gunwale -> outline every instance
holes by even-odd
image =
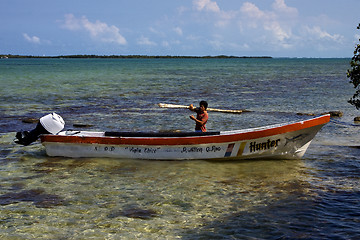
[[[96,136],[91,135],[91,133],[85,134],[88,132],[80,132],[82,135],[68,135],[64,134],[52,135],[41,135],[41,143],[60,143],[83,144],[98,144],[121,145],[140,145],[159,146],[166,145],[170,146],[183,145],[196,145],[218,143],[222,143],[240,141],[266,137],[300,130],[316,126],[325,124],[330,121],[330,115],[326,114],[318,117],[302,121],[278,124],[262,127],[231,131],[224,131],[219,134],[213,135],[198,136],[178,137],[133,137],[111,136],[105,136],[105,132],[99,132],[95,134]]]

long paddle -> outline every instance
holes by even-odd
[[[240,114],[244,112],[249,112],[251,111],[245,110],[231,110],[221,109],[211,108],[207,108],[207,111],[220,112],[227,113]],[[184,105],[168,104],[163,103],[159,103],[158,106],[162,108],[180,108],[189,109],[189,106]]]

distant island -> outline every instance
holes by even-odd
[[[224,55],[212,56],[172,56],[168,55],[164,56],[159,56],[137,55],[71,55],[49,56],[40,56],[24,55],[0,54],[0,58],[4,59],[9,58],[61,58],[59,59],[66,58],[114,58],[112,59],[118,58],[122,59],[135,58],[147,59],[160,58],[204,58],[208,59],[213,58],[219,59],[234,58],[273,58],[269,56],[228,56]]]

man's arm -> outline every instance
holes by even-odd
[[[196,119],[192,114],[190,117],[190,118],[201,125],[205,125],[208,119],[209,118],[205,117],[201,120]]]

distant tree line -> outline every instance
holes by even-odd
[[[162,58],[207,58],[205,59],[215,58],[219,59],[219,58],[223,59],[228,58],[271,58],[273,57],[267,56],[228,56],[224,55],[212,56],[172,56],[168,55],[164,56],[159,56],[137,55],[70,55],[48,56],[38,56],[26,55],[22,55],[2,54],[4,55],[0,55],[0,58],[118,58],[122,59],[135,58],[147,59]]]

